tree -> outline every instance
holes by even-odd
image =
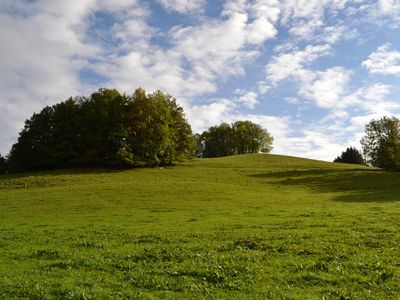
[[[250,121],[237,121],[231,126],[234,132],[235,138],[236,153],[239,154],[252,153],[256,153],[260,152],[267,153],[271,151],[272,147],[273,137],[269,134],[267,130],[262,128],[261,126]]]
[[[269,153],[272,149],[273,137],[269,134],[267,130],[262,128],[261,126],[250,121],[237,121],[231,125],[224,123],[216,126],[210,127],[208,131],[203,132],[198,140],[198,144],[203,148],[202,155],[204,157],[218,157],[238,154],[255,153]]]
[[[334,162],[342,163],[359,164],[365,164],[365,162],[361,153],[354,147],[349,147],[339,156],[336,158],[335,158]]]
[[[5,158],[0,154],[0,174],[2,174],[6,172],[7,170],[7,162]]]
[[[9,163],[10,169],[14,171],[30,171],[51,168],[53,164],[52,149],[54,146],[53,122],[54,108],[46,106],[39,114],[35,114],[28,120],[26,120],[25,125],[20,134],[17,143],[13,145],[10,152]]]
[[[400,171],[400,120],[394,116],[390,118],[386,116],[378,120],[373,120],[368,124],[366,125],[365,134],[361,141],[364,155],[366,158],[367,162],[373,166],[383,168],[387,170]]]
[[[147,95],[143,89],[137,89],[133,95],[128,107],[128,117],[129,121],[127,126],[129,138],[129,142],[132,147],[132,152],[135,159],[142,164],[150,166],[171,164],[172,162],[193,156],[195,149],[195,142],[190,125],[185,118],[183,110],[171,96],[160,91]]]
[[[235,138],[234,133],[232,128],[229,124],[225,123],[221,123],[220,125],[210,127],[207,131],[203,132],[202,136],[204,143],[203,157],[220,157],[227,156],[235,154]]]
[[[133,164],[132,156],[127,142],[128,136],[126,128],[126,113],[129,100],[127,96],[120,94],[117,90],[102,88],[91,95],[89,99],[82,99],[80,106],[79,119],[77,122],[79,125],[78,131],[80,136],[85,138],[81,142],[83,146],[81,160],[82,164],[98,166],[115,167]]]
[[[204,146],[204,141],[202,135],[198,133],[196,133],[195,135],[194,133],[195,145],[196,143],[194,155],[196,157],[201,157],[203,156]]]

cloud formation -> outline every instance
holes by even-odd
[[[392,44],[388,43],[381,46],[374,52],[368,57],[368,59],[362,62],[362,66],[373,74],[377,74],[390,75],[400,76],[400,51],[391,50],[391,45]]]
[[[244,118],[259,122],[275,135],[275,152],[330,160],[362,134],[363,127],[369,118],[400,113],[400,109],[395,97],[396,87],[391,80],[400,76],[400,57],[397,40],[400,15],[400,2],[396,0],[332,0],[282,0],[227,0],[220,2],[201,0],[158,0],[151,2],[140,0],[91,0],[75,2],[65,0],[51,1],[4,0],[0,4],[0,37],[3,42],[0,47],[0,153],[7,153],[26,119],[43,107],[80,94],[86,95],[101,86],[115,87],[128,94],[140,86],[150,91],[161,89],[173,95],[184,107],[195,131],[200,131],[224,121],[231,122]],[[366,49],[377,49],[366,54],[358,49],[360,44]]]

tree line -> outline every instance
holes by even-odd
[[[79,167],[103,167],[107,168],[150,167],[173,164],[178,161],[196,156],[203,157],[216,157],[243,153],[268,152],[272,147],[272,138],[266,130],[249,121],[240,121],[230,125],[225,123],[211,128],[200,135],[194,135],[182,109],[173,97],[160,91],[149,94],[139,87],[132,95],[121,94],[117,90],[102,88],[88,97],[75,97],[51,106],[47,106],[27,120],[24,127],[19,134],[18,141],[12,147],[7,157],[0,156],[0,173],[7,171],[16,172]]]
[[[52,106],[47,106],[39,113],[35,114],[25,122],[25,126],[19,134],[18,142],[12,146],[8,159],[9,171],[31,171],[60,168],[83,167],[109,167],[114,168],[134,166],[153,166],[170,164],[175,161],[192,156],[195,149],[195,141],[193,137],[191,128],[184,116],[183,110],[172,97],[159,91],[147,95],[143,89],[138,89],[130,96],[121,94],[116,89],[101,89],[88,97],[75,97]]]
[[[80,167],[126,168],[131,167],[169,165],[181,160],[193,157],[218,157],[249,153],[269,153],[272,148],[273,138],[266,129],[250,121],[238,121],[231,124],[223,123],[212,127],[200,134],[193,134],[190,124],[186,120],[183,109],[172,96],[159,91],[149,94],[139,87],[132,95],[121,94],[117,90],[102,88],[87,97],[78,96],[51,106],[47,106],[27,120],[24,127],[19,134],[18,141],[14,144],[6,157],[0,156],[0,174],[7,171],[14,172]],[[365,134],[361,141],[362,153],[353,147],[348,148],[333,161],[348,163],[366,164],[392,171],[400,171],[400,120],[395,117],[385,117],[370,121],[365,128]]]

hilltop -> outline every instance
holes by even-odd
[[[244,155],[211,159],[195,159],[172,167],[118,171],[96,170],[69,170],[0,176],[0,298],[150,298],[293,298],[298,299],[345,298],[397,298],[400,292],[400,269],[397,257],[400,238],[400,175],[360,165],[338,164],[286,156],[264,154],[260,155]]]

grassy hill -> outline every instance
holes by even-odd
[[[214,159],[198,159],[168,168],[113,171],[74,170],[0,176],[0,299],[44,299],[51,298],[74,299],[174,298],[303,299],[398,299],[400,295],[400,263],[398,257],[400,246],[400,173],[391,173],[361,166],[330,163],[277,155],[246,155]]]

